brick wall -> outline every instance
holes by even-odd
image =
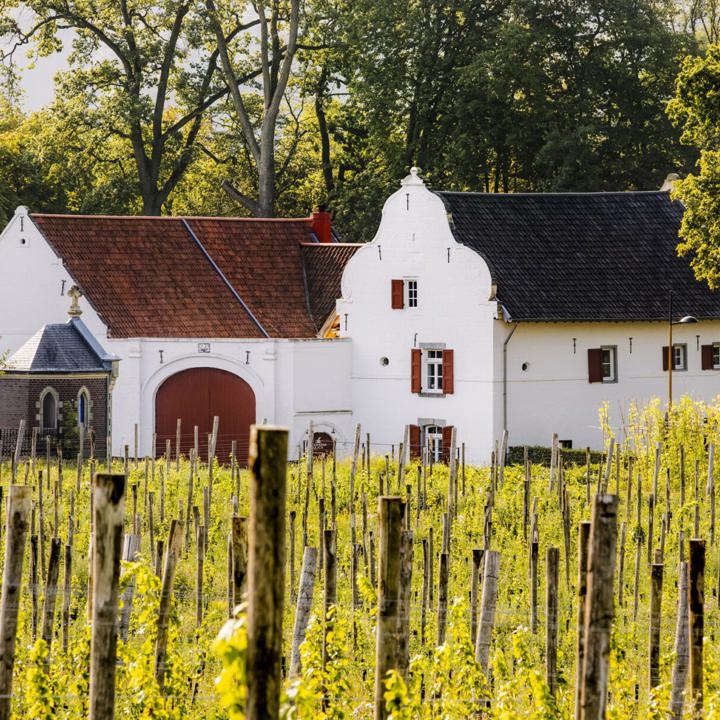
[[[83,387],[88,391],[90,402],[87,430],[92,429],[95,434],[95,450],[97,456],[103,456],[105,452],[107,432],[107,376],[88,377],[58,376],[51,378],[14,378],[10,372],[0,377],[0,429],[7,431],[17,430],[20,420],[25,419],[27,430],[24,448],[29,449],[31,428],[39,427],[41,419],[40,396],[46,388],[51,388],[57,393],[59,401],[58,414],[58,429],[62,429],[63,419],[68,411],[77,411],[78,394]],[[64,450],[65,457],[70,457],[77,452],[77,442],[67,436],[64,440],[66,446]],[[41,436],[38,443],[38,451],[44,450],[46,440]],[[86,440],[85,453],[90,451]]]

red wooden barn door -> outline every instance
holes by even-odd
[[[175,374],[165,380],[157,391],[155,403],[155,422],[158,455],[165,453],[166,440],[170,438],[173,454],[175,450],[177,419],[181,418],[181,452],[187,456],[194,443],[194,425],[199,427],[199,448],[202,456],[207,457],[207,436],[212,430],[214,415],[220,416],[216,455],[220,461],[226,462],[230,454],[232,440],[237,440],[239,461],[244,464],[248,456],[249,429],[256,419],[256,400],[252,389],[244,380],[227,371],[211,368],[192,368]]]

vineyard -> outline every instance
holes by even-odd
[[[466,466],[461,438],[454,440],[449,464],[407,459],[401,444],[384,455],[359,428],[351,458],[303,457],[286,465],[287,432],[259,426],[248,470],[235,458],[164,457],[106,460],[30,456],[0,467],[0,483],[8,510],[2,534],[4,565],[0,620],[0,718],[253,718],[274,717],[301,718],[661,718],[720,717],[720,654],[715,636],[720,610],[720,567],[715,512],[716,447],[720,446],[720,406],[700,406],[684,398],[666,419],[657,403],[633,412],[616,436],[604,422],[604,452],[599,462],[569,462],[555,442],[549,464],[505,464],[507,437],[499,439],[495,462],[484,468]]]

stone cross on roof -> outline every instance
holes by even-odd
[[[72,300],[68,313],[72,317],[78,317],[83,313],[79,305],[79,299],[84,295],[77,285],[73,285],[67,292],[67,294]]]

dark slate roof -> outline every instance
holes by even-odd
[[[678,258],[676,249],[683,205],[670,200],[668,192],[651,192],[534,194],[502,194],[438,192],[451,216],[451,226],[456,240],[478,252],[487,262],[497,289],[497,298],[513,320],[548,321],[667,320],[669,291],[674,290],[674,310],[677,317],[690,314],[700,319],[720,318],[720,295],[695,280],[687,258]]]
[[[347,263],[361,245],[355,244],[323,243],[303,243],[302,248],[303,261],[311,313],[318,331],[335,309],[336,301],[340,296],[342,274]]]
[[[258,337],[291,338],[315,337],[319,324],[309,308],[329,305],[326,296],[308,298],[302,244],[316,241],[311,218],[271,219],[176,217],[131,217],[31,214],[33,220],[84,293],[87,300],[105,322],[112,337],[254,338]]]
[[[111,368],[111,362],[118,358],[105,352],[79,318],[74,317],[64,324],[49,324],[44,326],[17,351],[7,362],[7,372],[55,373],[108,372]]]

